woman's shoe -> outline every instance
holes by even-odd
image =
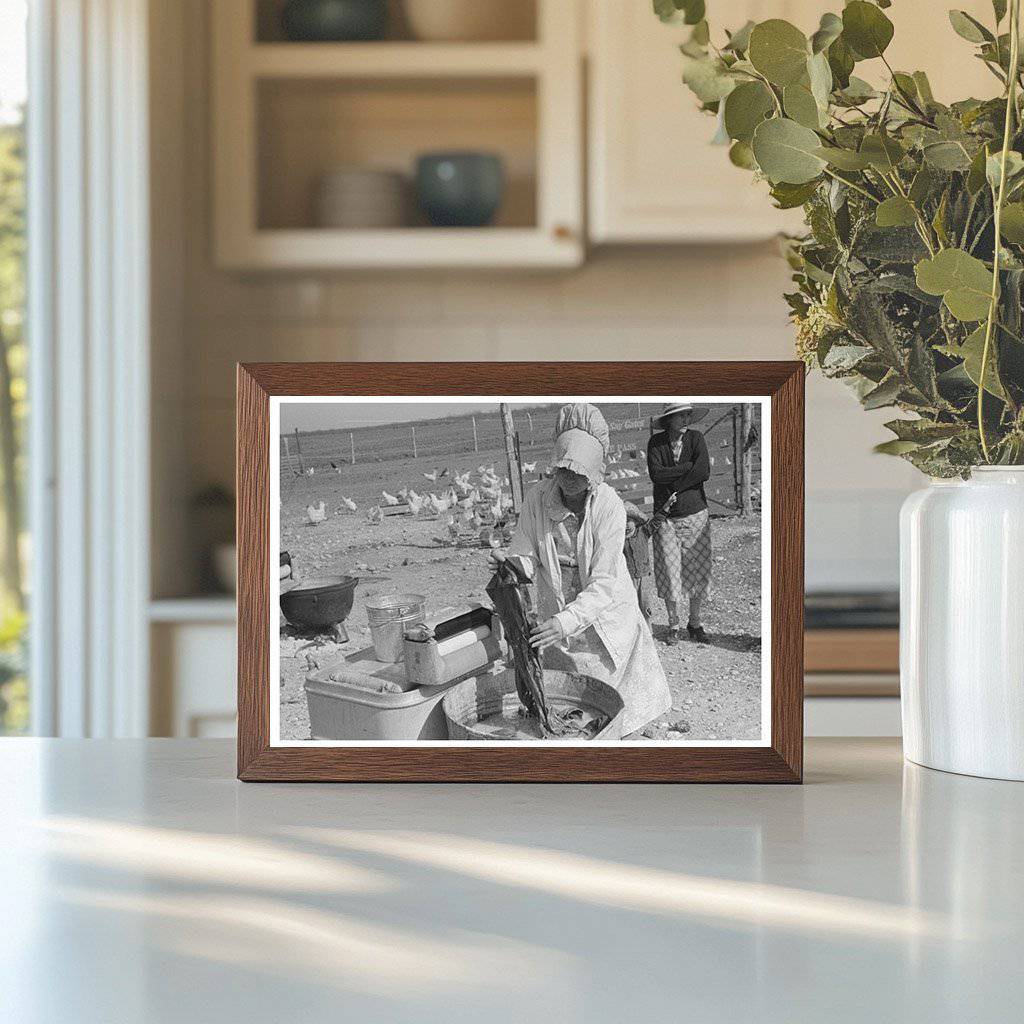
[[[690,640],[698,643],[705,644],[709,642],[707,635],[702,626],[687,625],[687,630]]]
[[[681,638],[681,629],[677,626],[670,626],[665,636],[664,642],[668,646],[673,646],[677,644]]]

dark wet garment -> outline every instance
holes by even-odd
[[[486,590],[502,623],[509,654],[513,663],[515,682],[519,698],[528,715],[535,717],[540,721],[546,733],[552,732],[543,686],[543,672],[539,653],[529,642],[530,633],[536,626],[532,581],[525,571],[512,559],[507,559],[500,564]]]

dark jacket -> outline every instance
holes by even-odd
[[[660,511],[673,491],[677,491],[677,498],[668,514],[673,518],[688,516],[707,508],[707,502],[703,485],[710,477],[710,462],[705,438],[702,432],[688,428],[683,435],[681,455],[677,463],[674,458],[667,430],[653,435],[649,441],[647,453],[648,471],[654,485],[654,509],[656,513]]]

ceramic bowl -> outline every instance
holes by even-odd
[[[534,38],[535,4],[530,0],[404,0],[405,15],[413,35],[422,41],[479,41],[524,40]]]
[[[476,227],[489,224],[496,214],[504,193],[504,171],[502,158],[496,154],[477,152],[443,152],[424,154],[418,158],[416,170],[416,190],[419,204],[433,226]]]
[[[377,40],[383,37],[387,27],[387,0],[287,0],[281,12],[282,29],[286,38],[293,41],[312,42],[361,41]]]

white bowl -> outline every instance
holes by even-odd
[[[415,38],[427,41],[480,41],[525,40],[534,38],[535,4],[532,0],[403,0],[406,17]]]

